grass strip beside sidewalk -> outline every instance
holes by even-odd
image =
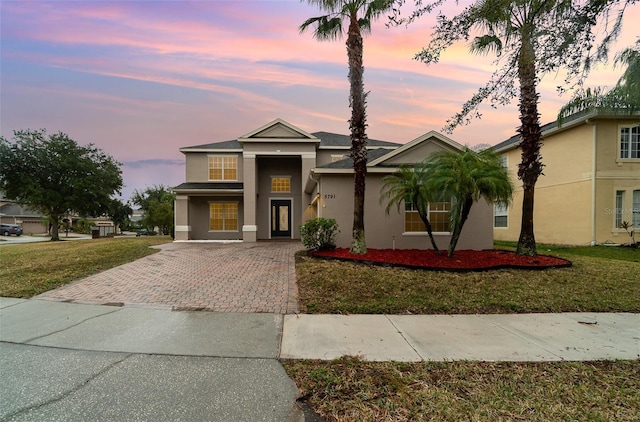
[[[602,362],[511,363],[473,362],[422,362],[418,363],[368,362],[346,357],[332,362],[310,361],[284,361],[283,365],[300,389],[301,395],[318,413],[329,421],[424,421],[428,420],[467,421],[513,421],[517,420],[538,421],[575,420],[636,420],[640,414],[640,361]]]

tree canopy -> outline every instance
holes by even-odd
[[[69,214],[76,213],[82,216],[99,216],[107,213],[112,200],[112,196],[120,192],[123,182],[119,163],[110,156],[92,144],[80,146],[66,134],[61,132],[49,135],[43,130],[15,130],[12,142],[0,136],[0,188],[8,198],[29,206],[48,217],[52,225],[52,240],[59,240],[58,227],[60,219]]]
[[[171,234],[174,223],[174,205],[175,195],[171,192],[169,187],[162,185],[151,186],[142,191],[135,190],[131,199],[131,202],[139,207],[144,213],[142,224],[151,229],[158,227],[161,233],[166,235]]]

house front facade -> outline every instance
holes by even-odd
[[[338,247],[350,246],[353,217],[353,165],[349,156],[350,136],[322,132],[308,133],[279,118],[234,140],[181,148],[186,160],[186,181],[175,188],[175,240],[240,240],[253,243],[259,240],[300,239],[300,225],[314,217],[335,218],[339,224]],[[441,149],[458,150],[460,145],[436,132],[430,132],[405,145],[370,139],[368,143],[368,173],[366,181],[365,226],[367,246],[374,248],[430,248],[425,230],[416,212],[403,206],[398,212],[394,207],[387,215],[386,204],[380,202],[381,178],[397,170],[400,165],[414,163]],[[459,249],[480,249],[492,247],[492,207],[479,202],[474,208],[459,243]],[[449,239],[449,203],[438,203],[430,205],[430,215],[438,245],[445,248]]]
[[[629,237],[623,226],[624,221],[632,224],[636,232],[640,234],[640,115],[625,115],[598,111],[570,117],[560,127],[554,122],[542,127],[543,133],[542,160],[545,165],[542,176],[538,179],[535,190],[534,231],[538,243],[577,245],[588,245],[629,242]],[[515,136],[493,147],[502,157],[512,176],[516,188],[513,203],[510,207],[494,207],[494,239],[499,240],[517,241],[520,232],[522,195],[521,181],[517,180],[517,172],[521,151],[517,148],[520,138]]]

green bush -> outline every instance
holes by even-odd
[[[335,241],[336,237],[339,232],[337,223],[335,219],[315,218],[308,221],[300,227],[302,242],[305,248],[315,250],[321,250],[334,249],[336,246]]]

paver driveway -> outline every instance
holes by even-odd
[[[181,242],[160,245],[160,252],[89,277],[67,286],[42,294],[37,298],[83,303],[121,305],[148,305],[168,307],[174,310],[202,310],[220,312],[255,312],[284,314],[297,312],[297,289],[295,276],[294,253],[303,248],[299,242],[217,243],[199,243]]]

